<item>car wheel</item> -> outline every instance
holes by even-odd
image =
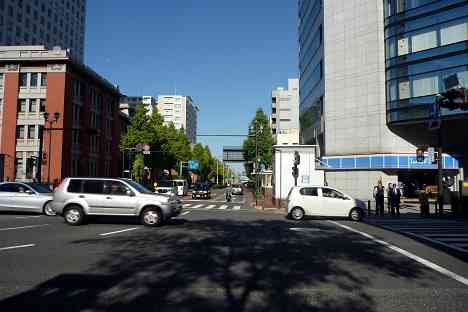
[[[141,222],[143,225],[152,227],[161,226],[163,222],[163,219],[162,214],[159,209],[155,208],[147,208],[142,212],[141,217]]]
[[[67,224],[77,226],[82,224],[85,216],[83,211],[81,207],[77,206],[74,205],[67,208],[64,213],[64,217],[65,221]]]
[[[44,206],[43,209],[43,213],[48,216],[55,216],[56,214],[52,207],[51,202],[47,202]]]
[[[196,199],[196,196],[194,195],[192,195],[192,199]]]
[[[299,207],[294,207],[291,211],[290,215],[292,219],[298,221],[303,219],[305,215],[305,213],[303,209]]]
[[[350,212],[349,216],[352,221],[361,221],[363,216],[363,214],[361,210],[357,208],[353,208]]]

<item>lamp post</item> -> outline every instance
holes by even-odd
[[[258,137],[263,131],[263,125],[258,123],[256,120],[253,125],[249,129],[255,133],[251,136],[255,136],[255,152],[254,171],[256,182],[255,187],[255,191],[256,207],[258,204],[258,197],[259,177],[259,169],[258,171],[259,163],[259,158],[258,141]]]
[[[43,115],[45,123],[49,123],[49,127],[44,129],[45,130],[49,131],[48,153],[48,160],[47,158],[48,166],[48,171],[47,184],[50,185],[50,177],[51,159],[52,159],[51,154],[51,140],[52,128],[53,124],[57,122],[60,117],[60,113],[58,112],[54,112],[53,115],[53,119],[49,120],[49,113],[45,111]]]

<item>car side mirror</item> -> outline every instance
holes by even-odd
[[[127,190],[126,193],[127,196],[134,197],[135,195],[131,190]]]
[[[30,190],[25,190],[25,194],[26,193],[30,195],[34,195],[34,192]]]

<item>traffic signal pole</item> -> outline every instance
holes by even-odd
[[[444,214],[443,213],[444,202],[443,197],[444,190],[443,189],[443,159],[442,138],[442,131],[441,126],[440,126],[437,132],[438,132],[438,150],[437,148],[438,154],[437,160],[438,170],[438,211],[435,212],[439,214],[440,215]],[[439,109],[439,113],[440,115],[440,111]]]

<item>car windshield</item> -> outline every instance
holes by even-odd
[[[147,194],[153,194],[153,192],[152,192],[145,187],[138,183],[133,181],[126,180],[126,184],[127,183],[135,189],[140,193]]]
[[[46,185],[45,184],[33,183],[24,183],[27,185],[32,188],[35,192],[40,193],[52,193],[51,189]]]
[[[159,184],[160,187],[173,187],[173,182],[171,181],[161,181]]]
[[[184,182],[182,181],[176,181],[176,185],[179,186],[184,186]]]

